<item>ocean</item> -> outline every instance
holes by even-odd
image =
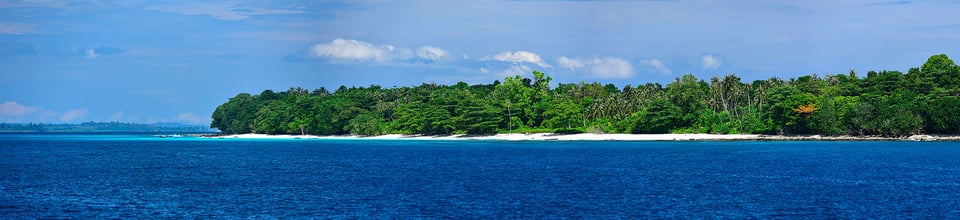
[[[701,218],[881,218],[916,218],[929,219],[960,218],[960,142],[919,142],[885,141],[857,142],[777,141],[681,142],[496,141],[329,140],[278,140],[167,138],[141,134],[92,135],[88,134],[0,134],[0,219],[71,218],[211,218],[224,219],[355,218],[532,219]]]

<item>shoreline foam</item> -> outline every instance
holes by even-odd
[[[896,138],[888,137],[852,136],[825,136],[815,135],[795,136],[744,134],[596,134],[592,133],[572,134],[533,133],[535,134],[500,134],[484,136],[453,135],[447,136],[434,136],[412,135],[393,134],[374,136],[326,136],[304,135],[277,135],[255,134],[239,134],[212,136],[207,138],[225,139],[229,138],[248,139],[305,139],[338,140],[446,140],[450,141],[457,140],[519,141],[890,141],[894,140],[915,141],[960,141],[960,136],[915,135],[908,137]]]

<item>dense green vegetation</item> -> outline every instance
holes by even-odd
[[[109,122],[86,122],[78,124],[55,124],[33,123],[0,123],[0,133],[7,132],[100,132],[160,132],[183,133],[207,133],[216,131],[203,126],[179,124],[175,123],[161,123],[145,124],[131,123]]]
[[[666,85],[655,83],[619,88],[612,84],[588,83],[569,84],[561,83],[554,88],[550,87],[551,77],[534,70],[532,79],[515,76],[484,85],[469,85],[463,82],[453,85],[424,84],[414,87],[384,88],[374,85],[366,88],[342,86],[332,93],[324,88],[311,91],[295,87],[283,92],[266,90],[258,95],[241,93],[219,106],[213,113],[211,126],[227,133],[306,134],[333,135],[345,134],[374,135],[391,133],[436,135],[459,134],[487,134],[513,132],[547,132],[570,133],[586,132],[631,133],[719,133],[863,135],[902,136],[923,133],[960,134],[960,68],[944,54],[932,56],[920,68],[911,68],[906,74],[896,71],[870,71],[863,79],[854,71],[844,74],[820,76],[814,74],[787,80],[776,78],[746,82],[732,74],[703,81],[692,75],[685,75]]]

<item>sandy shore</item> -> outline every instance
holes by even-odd
[[[591,133],[577,134],[561,134],[537,133],[535,134],[501,134],[486,136],[468,136],[462,135],[440,136],[427,136],[394,134],[377,136],[324,136],[302,135],[281,135],[247,134],[226,135],[209,137],[223,139],[231,138],[254,139],[312,139],[347,140],[351,139],[364,140],[482,140],[515,141],[642,141],[739,141],[762,140],[783,141],[806,140],[830,140],[837,141],[852,140],[856,141],[889,140],[928,141],[960,141],[960,136],[945,136],[917,135],[901,138],[850,136],[822,136],[818,135],[800,136],[765,135],[741,134],[730,134],[726,135],[714,134],[595,134]]]

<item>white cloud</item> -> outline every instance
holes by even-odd
[[[86,54],[86,58],[91,59],[96,58],[98,55],[95,50],[91,49],[87,49],[85,52]]]
[[[583,59],[577,58],[568,58],[564,56],[562,56],[558,58],[558,65],[562,68],[567,68],[573,71],[574,70],[584,67],[586,64]]]
[[[508,51],[493,56],[492,60],[515,63],[530,63],[545,68],[551,67],[540,58],[540,56],[534,53],[526,51],[518,51],[514,52]]]
[[[573,71],[584,70],[586,74],[602,78],[628,78],[634,74],[634,66],[625,60],[617,57],[604,57],[582,58],[580,57],[570,58],[562,56],[558,58],[558,65],[563,68],[567,68]]]
[[[34,121],[32,122],[43,122],[49,119],[58,119],[62,122],[71,122],[82,119],[87,115],[88,111],[86,108],[74,109],[61,114],[41,107],[29,106],[22,105],[15,101],[6,101],[0,105],[0,121],[7,122]]]
[[[32,113],[39,109],[38,107],[25,106],[18,103],[14,101],[6,101],[0,105],[0,116],[4,116],[21,117]]]
[[[370,43],[354,40],[336,39],[328,43],[315,45],[310,48],[313,55],[317,56],[339,60],[370,61],[384,62],[388,60],[389,53],[395,49],[394,47],[390,45],[376,46]]]
[[[498,78],[509,77],[519,75],[523,75],[528,74],[533,71],[532,70],[531,68],[525,65],[514,65],[500,72]]]
[[[714,55],[707,54],[701,57],[701,68],[705,70],[715,70],[720,68],[724,63],[722,57]]]
[[[419,48],[418,48],[416,52],[416,55],[421,58],[431,60],[435,62],[447,56],[448,54],[447,52],[439,48],[431,46],[423,46]]]
[[[594,75],[605,78],[627,78],[633,75],[634,71],[632,64],[620,58],[610,57],[599,59],[599,62],[595,63],[591,66],[591,71]]]
[[[88,110],[84,108],[80,108],[82,109],[76,109],[70,110],[60,115],[59,120],[65,122],[70,122],[82,119],[84,117],[85,117],[88,112]]]
[[[672,70],[669,69],[663,62],[658,59],[649,59],[651,60],[646,60],[641,63],[644,64],[651,68],[652,68],[657,72],[661,74],[669,75],[672,74]]]
[[[398,47],[391,45],[377,45],[372,43],[351,39],[339,39],[339,38],[327,43],[321,43],[310,47],[309,52],[312,56],[330,60],[337,62],[368,62],[384,64],[388,64],[400,62],[412,63],[417,61],[416,57],[425,60],[436,62],[443,60],[449,56],[448,52],[438,47],[430,46],[421,46],[416,51],[403,47]]]
[[[200,117],[197,116],[192,113],[180,113],[177,118],[178,122],[180,122],[188,124],[198,124],[202,121]]]

